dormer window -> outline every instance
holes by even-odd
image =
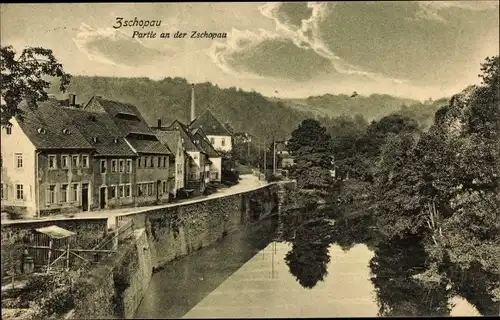
[[[93,137],[92,139],[94,143],[97,143],[98,142],[98,138],[97,137]]]
[[[45,132],[46,132],[44,128],[39,128],[38,127],[37,132],[41,134],[45,134]]]
[[[63,134],[70,134],[70,133],[69,129],[66,129],[66,128],[62,130]]]
[[[114,140],[113,140],[115,144],[118,144],[119,141],[118,138],[114,138]]]
[[[96,120],[96,116],[94,115],[89,115],[88,118],[89,120],[95,122]]]

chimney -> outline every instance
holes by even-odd
[[[158,129],[161,129],[161,119],[157,119],[157,125]]]
[[[191,113],[190,118],[191,122],[194,121],[195,117],[195,95],[194,88],[195,88],[194,84],[192,84],[191,97]]]

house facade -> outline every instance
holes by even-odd
[[[159,139],[162,143],[168,146],[174,156],[173,162],[170,166],[173,171],[174,178],[172,188],[171,186],[171,191],[174,197],[176,197],[178,191],[184,189],[185,185],[185,172],[186,168],[185,161],[186,163],[185,151],[181,134],[179,130],[169,130],[165,127],[162,127],[160,119],[156,128],[152,128]]]
[[[196,145],[205,152],[208,157],[208,161],[206,162],[208,165],[208,176],[207,183],[212,181],[215,182],[221,182],[222,172],[222,156],[219,152],[215,150],[214,146],[210,143],[209,139],[201,128],[197,128],[192,131],[192,135],[194,139]]]
[[[72,212],[90,210],[92,199],[91,189],[93,164],[92,160],[94,149],[85,139],[64,111],[59,101],[52,99],[41,104],[36,108],[30,108],[23,102],[19,107],[26,113],[22,119],[11,119],[11,126],[2,129],[2,210],[26,217],[30,217],[48,215],[55,212]]]
[[[288,150],[288,141],[284,140],[286,141],[277,141],[276,144],[276,153],[279,157],[281,160],[278,166],[283,169],[286,169],[294,165],[295,162],[293,157]]]
[[[146,205],[150,204],[163,203],[168,201],[175,176],[170,169],[170,162],[176,158],[167,146],[162,143],[151,129],[136,107],[127,103],[109,100],[98,96],[93,96],[83,109],[90,112],[103,113],[107,113],[116,127],[119,134],[123,139],[124,143],[128,146],[137,157],[135,163],[132,160],[132,165],[135,169],[134,182],[135,186],[132,192],[132,197],[135,197],[135,205]],[[99,196],[104,198],[107,189],[107,185],[101,185]],[[111,161],[111,171],[116,162]],[[112,194],[116,194],[112,185],[111,190]],[[111,196],[107,195],[108,200]],[[121,161],[116,163],[120,165]],[[121,188],[117,192],[121,192]]]
[[[213,145],[214,149],[228,152],[232,150],[232,135],[228,130],[215,116],[210,109],[206,109],[205,112],[191,122],[189,125],[190,130],[194,130],[200,127],[204,132],[212,145]]]

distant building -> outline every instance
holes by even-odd
[[[284,169],[293,166],[295,162],[294,161],[294,157],[290,153],[288,147],[288,141],[284,140],[286,141],[277,141],[276,144],[276,153],[282,161],[279,163],[279,167]]]
[[[200,128],[203,130],[210,142],[216,150],[227,151],[232,151],[232,135],[225,126],[220,123],[219,121],[211,111],[210,109],[206,109],[206,111],[194,120],[189,124],[189,129],[194,130]]]

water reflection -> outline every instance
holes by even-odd
[[[320,281],[323,281],[327,273],[327,268],[330,261],[329,251],[330,241],[330,236],[332,228],[331,224],[327,220],[317,219],[308,222],[298,227],[295,233],[295,237],[292,241],[292,248],[286,255],[285,260],[292,274],[303,287],[311,289]]]
[[[451,297],[450,293],[446,288],[446,284],[424,282],[413,277],[425,271],[426,257],[425,251],[419,244],[420,239],[415,237],[404,239],[396,239],[388,242],[380,243],[375,251],[375,255],[370,262],[371,280],[376,289],[380,316],[448,316],[451,310],[448,302]]]
[[[449,316],[452,306],[450,302],[452,297],[459,295],[465,298],[478,309],[481,314],[488,315],[498,314],[498,304],[487,293],[487,287],[494,275],[487,275],[478,268],[465,271],[447,270],[450,282],[437,282],[423,281],[416,276],[426,271],[428,261],[420,239],[416,236],[384,242],[374,227],[374,223],[369,215],[350,217],[340,214],[338,209],[326,209],[306,212],[302,211],[287,212],[282,218],[285,240],[291,242],[292,248],[286,255],[285,260],[290,272],[302,287],[312,289],[321,281],[325,281],[328,276],[327,269],[330,262],[329,249],[330,244],[339,245],[344,251],[348,251],[357,244],[364,244],[374,251],[374,256],[369,262],[371,273],[371,281],[374,286],[379,310],[379,316]]]

